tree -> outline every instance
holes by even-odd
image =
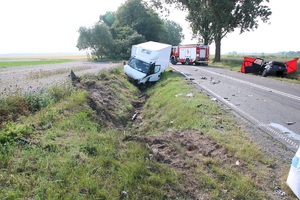
[[[183,30],[181,26],[177,23],[173,21],[167,20],[165,20],[164,23],[166,30],[166,32],[163,38],[164,43],[170,44],[174,46],[175,46],[179,45],[182,40],[183,38],[184,40],[184,36],[182,32]]]
[[[92,54],[99,59],[109,55],[114,44],[114,41],[107,25],[102,23],[96,23],[93,27],[89,28],[84,27],[80,27],[78,32],[80,33],[77,43],[77,48],[80,50],[91,50]]]
[[[169,4],[173,3],[177,3],[178,7],[180,6],[188,11],[188,15],[187,19],[191,22],[193,33],[203,38],[204,39],[204,43],[209,44],[213,41],[215,41],[216,47],[215,57],[214,61],[219,63],[221,55],[221,41],[227,34],[232,32],[236,29],[239,29],[241,34],[246,31],[257,29],[259,24],[259,18],[263,22],[267,22],[269,18],[272,13],[269,7],[264,4],[270,1],[268,0],[165,0],[165,3]],[[161,7],[162,5],[161,1],[155,0],[151,0],[154,6]]]
[[[76,47],[80,50],[86,50],[90,48],[91,46],[91,30],[85,27],[80,27],[78,31],[79,33],[79,38],[78,38]]]
[[[114,42],[115,40],[115,45],[112,52],[111,56],[112,58],[121,59],[127,59],[130,57],[131,53],[131,46],[135,44],[141,43],[146,41],[145,37],[137,33],[137,31],[136,31],[130,27],[126,26],[122,26],[124,27],[119,27],[111,28],[111,32],[113,36]]]
[[[162,42],[162,37],[164,28],[164,24],[158,15],[153,9],[147,7],[143,4],[142,0],[128,0],[116,11],[116,19],[111,28],[115,28],[127,26],[137,31],[137,33],[145,37],[147,41],[153,40],[152,41]]]
[[[100,15],[99,20],[100,23],[104,23],[109,27],[111,27],[115,20],[115,12],[107,11],[104,15]]]
[[[78,50],[90,50],[94,56],[98,58],[107,57],[120,60],[129,58],[132,45],[133,45],[147,41],[154,41],[168,43],[174,45],[178,45],[183,37],[182,30],[179,24],[171,21],[163,21],[154,10],[148,6],[141,0],[128,0],[115,12],[111,12],[109,11],[104,14],[99,16],[99,22],[90,28],[82,27],[79,28],[79,37],[77,43]]]

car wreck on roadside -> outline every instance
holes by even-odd
[[[241,72],[244,73],[250,73],[259,74],[265,77],[270,75],[273,76],[285,77],[286,75],[291,73],[297,71],[297,64],[298,58],[285,62],[273,61],[265,62],[264,59],[260,58],[245,57],[242,63]]]

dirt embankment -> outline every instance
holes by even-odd
[[[256,175],[249,171],[245,165],[241,162],[225,148],[209,137],[197,130],[188,130],[183,132],[173,131],[167,131],[157,136],[148,136],[130,135],[125,136],[122,142],[132,141],[132,140],[143,143],[149,151],[149,159],[166,164],[180,173],[182,184],[179,190],[170,190],[167,196],[171,198],[176,198],[179,194],[194,199],[210,199],[210,194],[211,190],[206,185],[205,181],[201,181],[201,178],[195,176],[195,171],[200,165],[205,165],[205,176],[215,176],[210,167],[212,160],[217,160],[220,164],[229,166],[241,173],[246,174],[250,177],[255,177]],[[142,114],[144,105],[148,97],[147,95],[141,95],[139,100],[130,102],[136,111],[129,112],[126,118],[118,118],[115,114],[117,109],[121,106],[118,95],[111,87],[112,83],[120,87],[123,85],[117,80],[110,80],[108,79],[101,83],[95,81],[91,81],[76,83],[76,87],[89,91],[90,95],[88,105],[96,111],[96,120],[111,128],[119,129],[122,134],[129,121],[133,123],[133,128],[143,122]],[[277,159],[275,163],[265,168],[272,177],[268,180],[264,180],[266,185],[264,189],[269,199],[291,199],[284,191],[280,183],[281,179],[286,177],[281,177],[282,171],[285,170],[282,166],[290,161],[291,152],[286,151],[282,146],[272,139],[262,135],[262,133],[254,129],[245,122],[239,122],[240,126],[246,129],[246,133],[250,133],[249,137],[262,145],[264,153],[272,155],[276,152]],[[228,190],[225,189],[219,192],[224,196],[227,196]],[[259,169],[260,166],[255,166]],[[271,179],[275,182],[270,181]]]

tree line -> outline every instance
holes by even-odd
[[[128,0],[115,12],[108,12],[100,17],[99,23],[95,24],[92,28],[80,27],[79,32],[80,34],[77,46],[79,50],[88,49],[92,51],[97,58],[106,57],[126,59],[130,54],[130,49],[132,45],[146,41],[155,41],[162,42],[174,45],[178,45],[183,38],[182,29],[176,22],[161,19],[156,11],[166,12],[170,12],[169,7],[174,4],[178,9],[187,11],[186,21],[191,25],[194,38],[198,38],[199,41],[203,41],[204,45],[210,45],[213,41],[215,44],[215,55],[214,62],[221,62],[221,41],[226,35],[238,30],[241,34],[247,31],[252,31],[258,28],[260,22],[268,22],[272,13],[268,6],[269,0]]]
[[[107,58],[120,60],[130,58],[131,46],[142,42],[151,41],[161,42],[173,45],[178,45],[184,37],[181,26],[174,21],[163,19],[157,14],[155,10],[146,3],[140,0],[128,0],[121,6],[120,6],[116,12],[107,11],[104,15],[100,15],[98,22],[91,27],[80,27],[78,31],[79,33],[79,37],[77,43],[77,48],[80,50],[85,50],[91,53],[94,58],[98,59]]]

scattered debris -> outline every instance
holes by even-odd
[[[286,196],[286,193],[279,188],[277,188],[274,190],[275,194],[282,196]]]
[[[27,144],[31,143],[30,142],[24,138],[16,138],[16,141],[20,143]]]
[[[194,96],[193,93],[189,93],[185,96],[189,97],[193,97]]]
[[[126,196],[129,194],[125,191],[122,191],[121,194],[121,196],[125,197]]]
[[[284,122],[288,125],[292,125],[296,123],[297,122]]]
[[[235,164],[237,166],[241,165],[240,164],[239,160],[237,160]]]
[[[183,94],[179,93],[181,94],[176,94],[175,97],[181,96]]]
[[[73,71],[72,69],[70,73],[68,76],[71,77],[72,82],[80,82],[80,78],[76,76],[74,72]]]
[[[131,119],[132,121],[135,120],[139,112],[137,111],[135,111],[135,113],[132,117]]]
[[[216,84],[220,83],[220,80],[217,81],[212,78],[214,77],[211,77],[210,82],[212,84]]]

